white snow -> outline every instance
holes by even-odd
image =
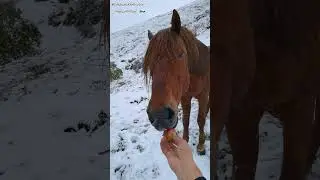
[[[40,32],[44,35],[42,47],[47,50],[39,56],[21,59],[0,68],[0,179],[13,180],[59,180],[105,180],[109,175],[108,154],[97,155],[108,148],[108,129],[105,125],[101,127],[90,137],[86,131],[82,130],[78,132],[69,133],[63,131],[69,126],[77,127],[78,122],[86,122],[92,125],[96,124],[100,110],[109,113],[109,92],[106,93],[107,85],[107,69],[99,65],[104,65],[102,52],[94,50],[98,43],[98,39],[81,40],[78,32],[72,28],[56,28],[48,27],[47,16],[57,3],[53,3],[49,1],[36,3],[32,0],[19,1],[17,6],[22,8],[23,15],[39,25]],[[32,66],[43,64],[52,70],[32,80],[27,77],[32,74],[28,68]],[[42,18],[43,23],[36,23]],[[7,101],[2,100],[7,97]]]
[[[80,38],[79,34],[75,28],[71,27],[60,26],[56,28],[54,27],[48,26],[48,16],[53,10],[55,8],[66,6],[65,4],[55,3],[51,3],[51,1],[34,3],[34,0],[22,0],[17,2],[17,7],[21,9],[23,13],[24,17],[34,22],[38,27],[43,36],[42,44],[42,48],[44,48],[48,51],[51,52],[64,47],[68,47],[72,46],[77,43]]]
[[[129,103],[135,100],[139,102],[141,97],[148,98],[150,94],[145,87],[142,75],[131,70],[125,68],[133,58],[140,62],[148,43],[147,32],[148,28],[154,33],[161,29],[169,26],[172,8],[177,8],[183,24],[192,29],[197,33],[200,40],[209,45],[209,0],[198,0],[186,6],[182,6],[182,1],[170,1],[165,3],[170,9],[154,11],[152,18],[146,21],[142,20],[135,22],[133,27],[129,24],[121,25],[124,29],[120,31],[114,31],[111,36],[111,58],[124,73],[123,78],[111,83],[110,127],[110,148],[108,145],[108,133],[107,123],[90,136],[83,130],[72,133],[67,133],[63,130],[69,126],[75,127],[80,122],[87,122],[94,126],[100,110],[109,113],[107,70],[105,66],[105,53],[95,49],[98,43],[97,39],[82,40],[76,30],[71,27],[52,28],[47,26],[47,16],[57,4],[49,1],[36,3],[32,0],[25,0],[18,3],[26,17],[37,23],[44,36],[42,47],[48,49],[40,56],[23,58],[0,68],[0,179],[16,180],[20,179],[29,180],[107,180],[110,173],[110,179],[130,180],[135,179],[176,179],[161,152],[159,144],[161,134],[152,127],[147,119],[145,111],[147,100],[143,100],[139,103]],[[282,152],[282,130],[276,120],[267,114],[263,119],[260,129],[261,145],[257,174],[257,180],[278,179],[280,171]],[[193,99],[190,123],[190,145],[194,153],[194,158],[205,176],[209,179],[209,155],[201,156],[196,154],[196,150],[198,126],[196,122],[197,108],[197,102]],[[224,151],[230,150],[224,133],[221,144],[220,174],[230,177],[232,156]],[[28,79],[28,68],[37,64],[43,64],[52,70],[32,80]],[[311,180],[319,179],[320,166],[319,161],[314,167]],[[109,172],[108,154],[98,155],[109,148],[111,163]],[[210,135],[210,123],[208,115],[205,130],[206,134]],[[180,121],[177,128],[181,135],[182,125]],[[206,149],[209,153],[209,139],[206,139]],[[158,0],[155,7],[160,7]],[[267,137],[264,132],[268,132]]]
[[[146,179],[176,179],[160,149],[160,139],[163,133],[158,131],[150,124],[145,110],[151,93],[147,91],[144,79],[141,73],[136,74],[134,71],[125,69],[129,60],[134,58],[141,61],[147,47],[147,30],[149,29],[154,33],[163,28],[167,28],[170,23],[172,11],[174,8],[178,10],[183,23],[200,35],[198,38],[208,45],[210,44],[210,31],[206,27],[210,26],[209,19],[210,11],[209,0],[202,0],[180,8],[177,4],[173,3],[167,7],[164,1],[162,7],[165,14],[148,20],[120,31],[111,34],[110,42],[111,50],[111,61],[116,63],[118,67],[123,70],[124,75],[120,82],[125,82],[125,85],[119,86],[119,81],[111,82],[111,105],[110,109],[111,115],[110,129],[111,135],[111,160],[110,158],[111,166],[111,179],[135,179],[139,180]],[[204,176],[210,179],[210,161],[209,157],[210,147],[210,140],[205,141],[207,155],[201,156],[196,153],[196,146],[198,142],[198,127],[196,118],[198,110],[198,104],[196,100],[193,100],[190,122],[190,144],[194,153],[194,159],[202,171]],[[210,136],[210,124],[209,115],[206,120],[205,131],[206,135]],[[180,119],[176,130],[181,133],[183,129],[180,110]],[[129,103],[136,100],[138,101],[142,98],[147,98],[140,103]],[[116,26],[118,22],[114,19],[111,23],[111,27]],[[198,21],[194,21],[197,16],[201,17]],[[158,5],[156,2],[154,6]],[[122,150],[118,149],[125,148]]]
[[[133,25],[147,20],[151,18],[169,12],[167,11],[174,8],[178,8],[195,0],[163,0],[159,1],[149,0],[125,1],[121,0],[111,0],[111,7],[110,5],[111,14],[110,18],[112,26],[110,28],[111,33],[124,29]]]

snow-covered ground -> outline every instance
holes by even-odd
[[[56,28],[48,25],[48,15],[52,12],[54,8],[66,6],[65,4],[55,3],[57,1],[47,1],[35,3],[34,0],[19,0],[17,6],[19,8],[22,10],[24,17],[36,23],[43,36],[43,38],[41,46],[48,51],[52,51],[66,47],[74,46],[80,38],[79,34],[75,28],[71,27],[60,26]]]
[[[104,65],[104,53],[96,50],[98,39],[81,40],[79,34],[74,28],[68,27],[48,27],[48,15],[55,6],[62,5],[52,1],[40,2],[36,3],[32,0],[19,1],[17,6],[22,9],[23,15],[37,24],[44,36],[42,48],[48,49],[39,56],[21,59],[0,68],[0,180],[7,180],[98,180],[108,179],[109,170],[108,153],[103,153],[108,149],[109,139],[108,133],[109,116],[109,99],[107,69]],[[71,132],[72,128],[78,130],[77,126],[82,123],[91,125],[91,131],[98,124],[104,124],[98,128],[91,136],[83,129],[77,132]]]
[[[161,152],[159,144],[162,133],[155,130],[151,125],[148,119],[145,111],[150,94],[147,90],[143,76],[141,72],[137,73],[132,70],[126,70],[127,66],[137,61],[141,62],[148,43],[147,30],[149,29],[154,33],[161,29],[169,26],[172,13],[172,9],[177,8],[183,24],[185,24],[199,34],[198,38],[209,46],[210,42],[210,32],[209,28],[210,24],[209,20],[210,12],[209,0],[201,0],[181,8],[173,7],[166,7],[167,12],[163,15],[158,16],[121,31],[112,33],[110,38],[111,54],[110,60],[123,70],[124,75],[122,79],[111,83],[111,94],[110,96],[111,110],[110,130],[111,134],[111,160],[111,179],[135,179],[139,180],[146,179],[177,179],[169,167],[166,160]],[[194,152],[196,151],[196,145],[198,142],[198,127],[196,119],[198,109],[196,100],[193,99],[190,123],[190,143]],[[194,158],[206,177],[210,179],[210,166],[209,153],[203,156],[200,156],[194,153]],[[210,136],[210,122],[208,116],[206,121],[205,132],[207,136]],[[208,137],[206,142],[206,151],[210,153],[210,142]],[[180,121],[176,129],[181,133],[183,129],[182,123]]]
[[[36,3],[32,0],[20,0],[17,7],[22,8],[24,16],[35,22],[44,36],[42,47],[48,50],[39,56],[21,59],[0,68],[0,180],[89,180],[99,180],[112,179],[176,179],[170,170],[165,159],[160,150],[159,143],[161,133],[154,130],[147,119],[145,111],[147,101],[150,94],[146,89],[141,73],[135,72],[139,67],[148,42],[147,37],[148,28],[154,33],[161,29],[169,26],[170,22],[172,9],[168,9],[166,13],[162,14],[129,28],[113,33],[111,39],[111,58],[124,73],[123,78],[111,83],[111,103],[110,107],[111,119],[109,123],[109,92],[105,92],[109,86],[104,52],[96,49],[99,39],[80,39],[79,33],[73,27],[48,27],[47,17],[53,8],[60,5],[50,1]],[[278,122],[273,118],[267,115],[263,119],[260,130],[261,144],[257,180],[276,179],[280,172],[282,144],[281,135],[282,130]],[[178,9],[183,23],[195,31],[202,42],[209,44],[210,39],[209,26],[209,0],[197,0],[191,4]],[[220,174],[226,174],[230,178],[232,157],[224,134],[220,147]],[[190,144],[194,152],[197,141],[198,126],[196,122],[197,108],[197,102],[193,100],[190,124]],[[199,156],[194,153],[195,158],[205,176],[209,178],[209,155]],[[320,166],[319,160],[313,170],[312,180],[320,179]],[[208,115],[205,130],[208,137],[210,134],[210,123]],[[84,124],[90,125],[89,132],[76,128]],[[110,148],[111,163],[109,172],[108,154]],[[111,134],[109,147],[109,135],[107,125],[110,125]],[[209,153],[209,138],[207,138],[206,146]],[[177,128],[181,133],[182,127],[181,121]],[[91,133],[98,124],[97,130]]]

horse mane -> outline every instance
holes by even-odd
[[[185,27],[181,27],[180,33],[173,32],[170,28],[163,29],[156,33],[150,41],[144,57],[143,67],[143,71],[147,85],[149,81],[148,77],[152,72],[153,67],[155,62],[160,60],[160,54],[164,54],[168,55],[173,58],[177,58],[177,54],[174,48],[179,43],[178,38],[181,38],[187,51],[189,71],[192,71],[192,66],[198,61],[199,57],[199,51],[197,45],[197,40],[194,34],[189,30]]]

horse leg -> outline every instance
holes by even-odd
[[[308,159],[307,174],[311,171],[312,165],[315,159],[316,159],[316,155],[320,145],[320,97],[318,97],[317,99],[316,97],[315,110],[315,116],[313,128],[313,132],[312,139],[313,139],[311,147],[311,152],[309,155]]]
[[[255,109],[253,108],[238,109],[238,110],[233,109],[230,114],[230,119],[226,124],[226,128],[229,142],[231,147],[233,158],[236,166],[234,174],[236,180],[253,180],[255,177],[256,167],[258,155],[259,148],[258,127],[261,117],[263,113],[262,109],[256,107]]]
[[[204,129],[206,117],[209,109],[208,102],[209,104],[209,98],[207,93],[201,93],[199,97],[197,97],[199,104],[198,114],[197,121],[199,128],[199,139],[197,147],[197,151],[200,155],[204,155],[205,153],[205,145],[204,147],[205,140],[205,136]]]
[[[310,149],[312,134],[313,120],[314,102],[312,97],[301,97],[294,100],[281,105],[280,108],[280,118],[283,122],[283,140],[284,144],[283,157],[283,161],[281,175],[280,180],[302,180],[306,179],[307,160],[310,153]]]
[[[189,123],[190,115],[191,105],[191,101],[192,97],[188,96],[184,96],[183,98],[182,96],[181,102],[183,113],[183,128],[184,126],[183,135],[183,139],[185,139],[188,143],[189,139]]]
[[[217,168],[218,164],[217,157],[217,152],[219,149],[218,140],[217,140],[214,129],[211,129],[210,139],[211,143],[210,154],[210,164],[212,176],[214,180],[218,180],[218,173]],[[209,94],[209,99],[206,113],[207,115],[211,107],[212,97],[210,91]],[[212,116],[210,112],[210,123],[214,123],[212,121]],[[211,132],[213,132],[214,130],[214,133]]]

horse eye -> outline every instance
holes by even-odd
[[[184,56],[184,52],[183,52],[179,54],[178,57],[179,58],[185,57]]]

